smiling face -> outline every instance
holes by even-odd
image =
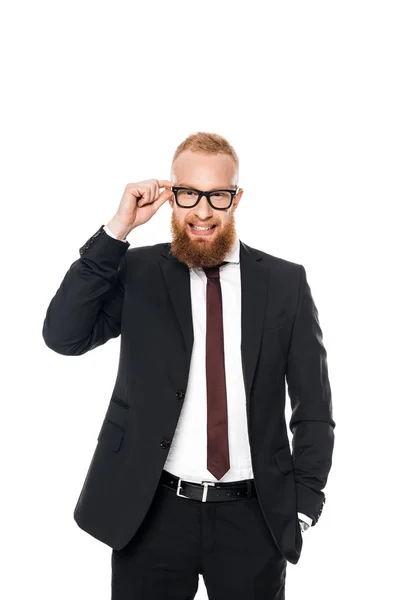
[[[177,205],[174,198],[169,201],[172,208],[171,225],[172,238],[171,247],[171,253],[180,261],[191,267],[199,268],[212,266],[222,263],[227,254],[231,251],[235,241],[236,235],[234,212],[238,205],[244,190],[240,190],[234,198],[231,208],[224,210],[213,209],[204,195],[194,208],[182,208]],[[228,189],[234,189],[237,185],[237,168],[232,158],[226,154],[210,154],[188,151],[181,153],[175,160],[172,167],[170,180],[176,185],[206,191]],[[204,227],[213,227],[208,231],[196,231],[193,225]]]

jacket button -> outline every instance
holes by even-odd
[[[185,392],[183,390],[179,390],[176,394],[176,397],[179,399],[183,399],[185,395]]]
[[[164,449],[170,448],[169,447],[171,443],[170,440],[163,438],[160,445]]]

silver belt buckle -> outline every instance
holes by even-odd
[[[202,502],[206,502],[208,492],[208,488],[210,485],[215,486],[215,482],[202,482],[202,486],[203,484],[205,486],[203,491]]]
[[[181,494],[180,495],[181,485],[181,480],[182,482],[181,478],[179,478],[177,488],[176,495],[180,497],[187,498],[188,498],[188,497]]]
[[[208,486],[212,485],[215,486],[215,482],[202,482],[201,485],[204,485],[203,495],[202,498],[202,502],[206,502],[208,491]],[[180,493],[181,489],[181,478],[179,478],[177,488],[176,494],[177,496],[190,499],[191,498]]]

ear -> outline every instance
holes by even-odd
[[[237,206],[239,203],[243,193],[243,189],[241,188],[239,188],[239,190],[234,199],[233,204],[233,208],[234,210],[238,207]]]

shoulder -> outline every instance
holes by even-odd
[[[153,259],[154,260],[158,260],[161,254],[168,252],[169,244],[167,242],[151,245],[132,247],[128,248],[126,255],[128,261],[139,261],[144,260],[148,261]]]
[[[261,264],[269,278],[271,289],[279,290],[286,296],[292,298],[297,298],[303,280],[306,278],[304,266],[297,262],[265,252],[259,249],[253,248],[242,242],[242,252],[247,252],[257,260]]]
[[[245,245],[244,251],[248,251],[253,254],[265,270],[268,277],[270,289],[280,300],[289,314],[293,314],[296,309],[297,304],[302,284],[306,277],[305,267],[300,263],[253,248]]]
[[[256,256],[258,260],[261,259],[264,266],[275,272],[279,272],[291,276],[299,276],[302,269],[304,268],[302,264],[263,251],[259,249],[253,248],[248,245],[241,242],[244,252],[246,251]]]
[[[157,243],[159,244],[133,247],[128,248],[125,255],[127,268],[131,272],[138,276],[142,276],[146,277],[149,273],[154,273],[154,269],[159,269],[160,257],[168,255],[169,247],[169,243]]]

